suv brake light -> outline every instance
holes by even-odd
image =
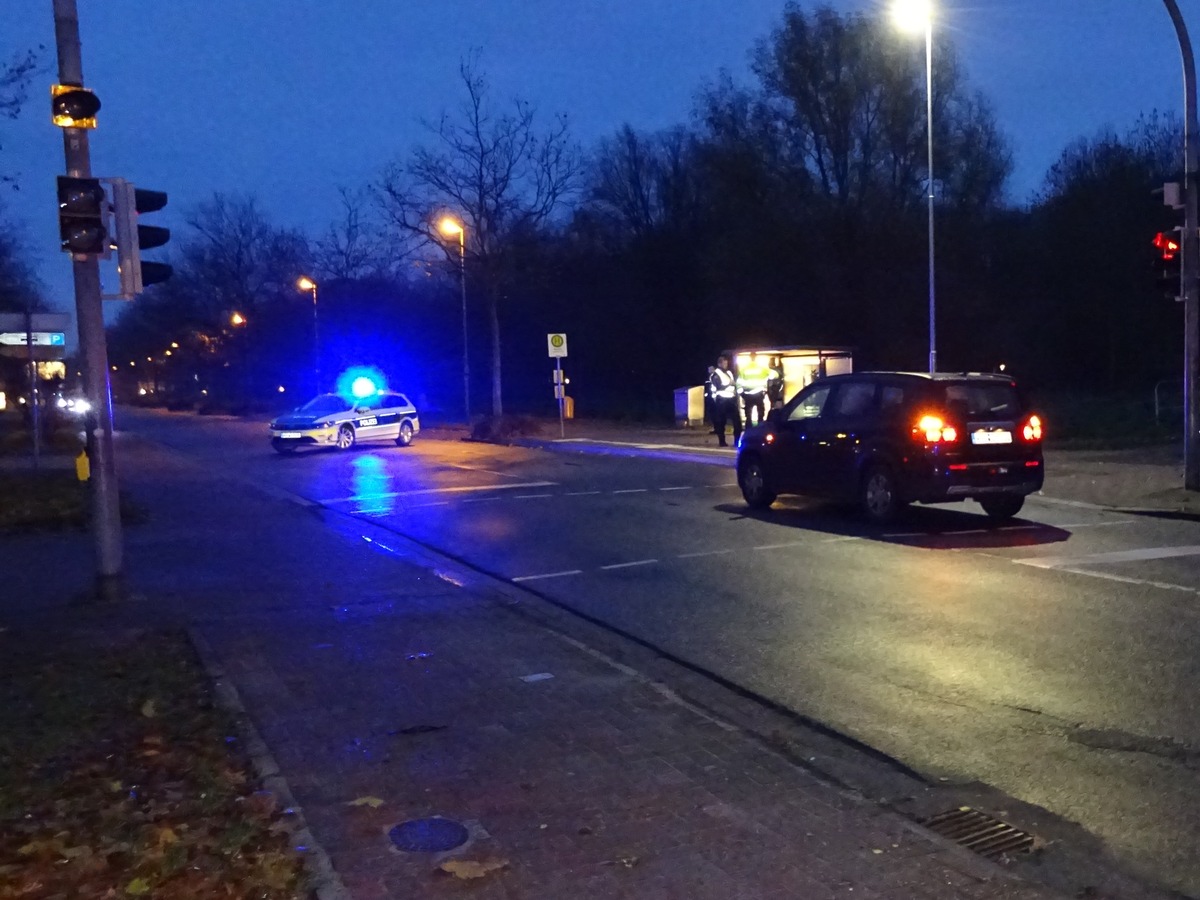
[[[1035,442],[1042,440],[1042,423],[1040,419],[1037,415],[1031,415],[1022,428],[1022,435],[1025,440],[1029,442]]]
[[[940,417],[932,415],[926,415],[921,417],[911,431],[914,438],[929,443],[952,443],[958,440],[958,436],[956,428],[944,422]]]

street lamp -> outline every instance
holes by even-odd
[[[935,265],[934,196],[933,145],[932,62],[932,26],[933,12],[929,0],[896,0],[893,9],[894,20],[902,30],[913,32],[925,31],[927,137],[928,232],[929,326],[929,372],[934,373],[937,367],[936,335]]]
[[[301,276],[296,283],[299,290],[311,291],[313,315],[313,357],[315,388],[314,393],[320,393],[321,376],[320,369],[320,352],[317,283],[307,276]]]
[[[463,369],[464,405],[466,420],[470,421],[469,367],[467,313],[465,270],[465,225],[449,216],[442,218],[438,225],[440,231],[448,236],[457,234],[460,253],[460,279],[462,314],[463,348]]]

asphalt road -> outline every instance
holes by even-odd
[[[269,451],[263,424],[124,411],[118,424],[250,483],[298,495],[385,526],[632,634],[864,742],[935,778],[983,782],[1082,825],[1105,841],[1123,864],[1150,880],[1200,897],[1200,720],[1195,701],[1200,685],[1200,525],[1030,499],[1018,521],[992,529],[975,505],[918,508],[898,526],[873,529],[846,512],[787,499],[765,514],[747,512],[729,467],[675,460],[552,452],[419,437],[412,447],[364,446],[345,454],[322,451],[283,457]]]

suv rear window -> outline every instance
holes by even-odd
[[[945,407],[950,414],[964,417],[1004,419],[1015,418],[1022,412],[1023,402],[1016,388],[1007,383],[963,382],[946,384],[935,388],[935,398],[940,389]]]

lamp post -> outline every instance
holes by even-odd
[[[307,276],[301,276],[295,283],[300,290],[311,291],[313,316],[313,355],[314,377],[315,386],[314,393],[320,393],[321,376],[320,365],[320,352],[317,283]]]
[[[470,406],[467,310],[465,272],[465,225],[451,217],[447,216],[442,218],[438,225],[440,231],[448,236],[457,234],[460,253],[460,280],[462,315],[463,349],[463,381],[465,417],[469,423],[471,415]]]
[[[911,32],[924,30],[925,38],[927,137],[928,234],[929,366],[930,373],[935,372],[937,367],[936,334],[934,195],[933,144],[932,63],[932,8],[928,0],[896,0],[893,10],[893,17],[900,28]]]

